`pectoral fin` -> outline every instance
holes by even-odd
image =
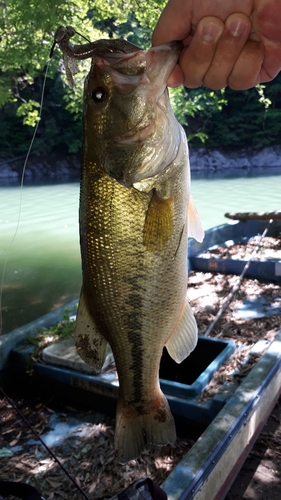
[[[92,368],[95,373],[99,373],[105,361],[107,349],[107,342],[98,329],[89,311],[85,297],[84,291],[82,286],[76,321],[76,327],[74,335],[76,348],[81,358]]]
[[[197,344],[198,332],[196,321],[194,317],[193,312],[189,303],[187,299],[186,300],[185,307],[179,322],[176,328],[166,343],[166,347],[170,355],[177,363],[181,363],[193,350]]]
[[[188,236],[195,238],[198,242],[202,242],[204,237],[204,231],[196,208],[193,199],[191,195],[189,200],[188,207]]]
[[[165,245],[170,241],[173,232],[174,216],[174,203],[172,195],[169,199],[162,199],[157,193],[155,189],[149,204],[146,216],[143,234],[143,241],[148,251],[161,251]]]

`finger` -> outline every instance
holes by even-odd
[[[199,87],[203,83],[203,79],[212,61],[216,48],[217,43],[224,30],[224,24],[218,17],[204,17],[198,24],[197,28],[189,46],[183,49],[179,62],[181,68],[184,74],[184,85],[191,88]]]
[[[214,90],[227,86],[229,75],[230,75],[239,56],[249,36],[251,29],[251,21],[245,14],[237,13],[229,16],[226,20],[224,30],[217,44],[214,56],[211,64],[207,71],[203,80],[206,86]]]
[[[243,90],[254,87],[258,83],[261,81],[261,71],[264,59],[264,47],[261,42],[249,39],[242,50],[228,79],[228,84],[232,89],[237,90]]]
[[[191,33],[191,10],[188,2],[184,2],[181,0],[169,0],[162,12],[152,35],[152,45],[158,45],[175,40],[184,40]]]
[[[273,79],[278,74],[281,69],[281,31],[280,27],[281,23],[281,9],[280,0],[260,0],[256,3],[253,15],[253,28],[259,39],[263,43],[265,50],[265,55],[263,67],[262,66],[260,81],[263,82],[267,82]]]
[[[172,72],[167,81],[167,85],[170,87],[176,87],[184,83],[184,75],[182,70],[178,64],[176,64],[176,65]]]
[[[266,40],[264,46],[265,54],[264,61],[262,69],[261,68],[260,82],[268,82],[275,78],[281,69],[281,44],[273,43],[267,43]]]

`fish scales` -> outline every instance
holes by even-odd
[[[182,266],[183,254],[185,259],[185,245],[178,249],[178,238],[176,225],[169,243],[161,253],[147,251],[143,236],[143,230],[148,209],[152,195],[140,192],[133,188],[127,189],[108,176],[96,166],[92,168],[83,181],[85,188],[86,207],[82,211],[80,223],[87,242],[87,271],[83,279],[84,287],[87,292],[90,312],[97,320],[105,338],[110,342],[116,362],[121,386],[128,393],[134,390],[128,386],[128,376],[131,364],[135,365],[133,380],[141,379],[142,373],[147,375],[147,369],[152,372],[150,356],[151,346],[153,345],[153,358],[157,358],[153,364],[154,380],[158,378],[159,362],[164,344],[175,326],[175,319],[180,313],[186,286],[186,271]],[[178,197],[173,216],[185,226],[186,200]],[[143,397],[147,397],[145,391],[151,395],[154,390],[153,384],[147,384],[142,390]],[[176,293],[170,293],[170,283],[174,278],[178,284]],[[159,331],[164,333],[155,347],[154,334]],[[176,191],[182,182],[185,172],[183,169],[175,186]],[[146,371],[142,370],[143,362],[148,364]],[[172,259],[174,266],[169,265]],[[124,386],[122,379],[127,380]],[[176,276],[174,269],[178,267]],[[126,335],[119,334],[126,331]]]
[[[77,316],[75,336],[77,349],[82,358],[97,372],[102,368],[109,342],[112,349],[119,378],[119,393],[116,418],[115,448],[118,459],[125,462],[138,456],[148,443],[162,445],[175,442],[176,436],[174,421],[166,399],[160,388],[159,379],[159,367],[164,345],[175,361],[179,363],[194,349],[197,339],[196,323],[186,297],[187,273],[187,236],[191,227],[193,236],[202,237],[202,230],[190,194],[188,153],[185,134],[172,113],[165,84],[179,54],[179,45],[171,44],[144,51],[129,45],[126,55],[126,41],[122,41],[118,53],[119,40],[114,40],[116,50],[107,55],[103,41],[94,43],[93,61],[89,75],[85,83],[83,124],[84,129],[80,203],[80,238],[83,280]],[[75,58],[79,52],[79,47],[75,45]],[[89,54],[91,43],[86,47]]]
[[[163,347],[174,328],[183,305],[186,287],[186,195],[181,188],[186,172],[183,168],[178,173],[178,178],[174,186],[175,192],[182,192],[182,197],[177,196],[177,201],[174,205],[174,217],[181,226],[180,235],[175,223],[170,240],[164,251],[148,251],[143,236],[143,230],[152,195],[123,187],[96,167],[90,171],[81,184],[86,186],[84,196],[87,201],[80,219],[81,229],[85,231],[87,253],[86,257],[87,265],[83,281],[89,309],[97,324],[99,329],[110,344],[113,352],[119,377],[120,389],[119,399],[125,407],[130,420],[144,411],[154,414],[153,419],[160,424],[169,423],[168,432],[158,438],[158,444],[175,441],[175,432],[171,416],[159,389],[159,366]],[[123,453],[118,445],[119,454],[122,460],[132,456],[127,451]],[[175,280],[178,287],[171,292],[171,284]],[[156,442],[150,430],[149,441]],[[135,439],[135,433],[129,440]],[[133,450],[132,457],[136,454]]]

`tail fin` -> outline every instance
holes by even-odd
[[[122,463],[125,463],[132,459],[137,458],[144,449],[146,444],[149,443],[159,446],[169,444],[173,444],[176,440],[176,433],[174,419],[172,415],[167,401],[163,393],[159,390],[158,394],[153,403],[138,409],[134,406],[124,402],[122,400],[118,402],[115,433],[115,449],[118,460]]]

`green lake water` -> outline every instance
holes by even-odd
[[[79,183],[23,186],[20,217],[16,236],[11,246],[18,222],[20,205],[20,188],[16,186],[0,186],[0,273],[2,277],[7,254],[8,258],[3,283],[2,307],[3,333],[6,333],[41,316],[47,312],[78,297],[81,284],[81,269],[79,243],[78,210],[79,198]],[[206,229],[228,221],[224,217],[224,212],[237,211],[269,211],[281,208],[281,171],[273,174],[254,176],[245,173],[239,176],[232,174],[222,177],[217,174],[212,174],[203,178],[193,175],[192,184],[192,193],[204,228]]]

